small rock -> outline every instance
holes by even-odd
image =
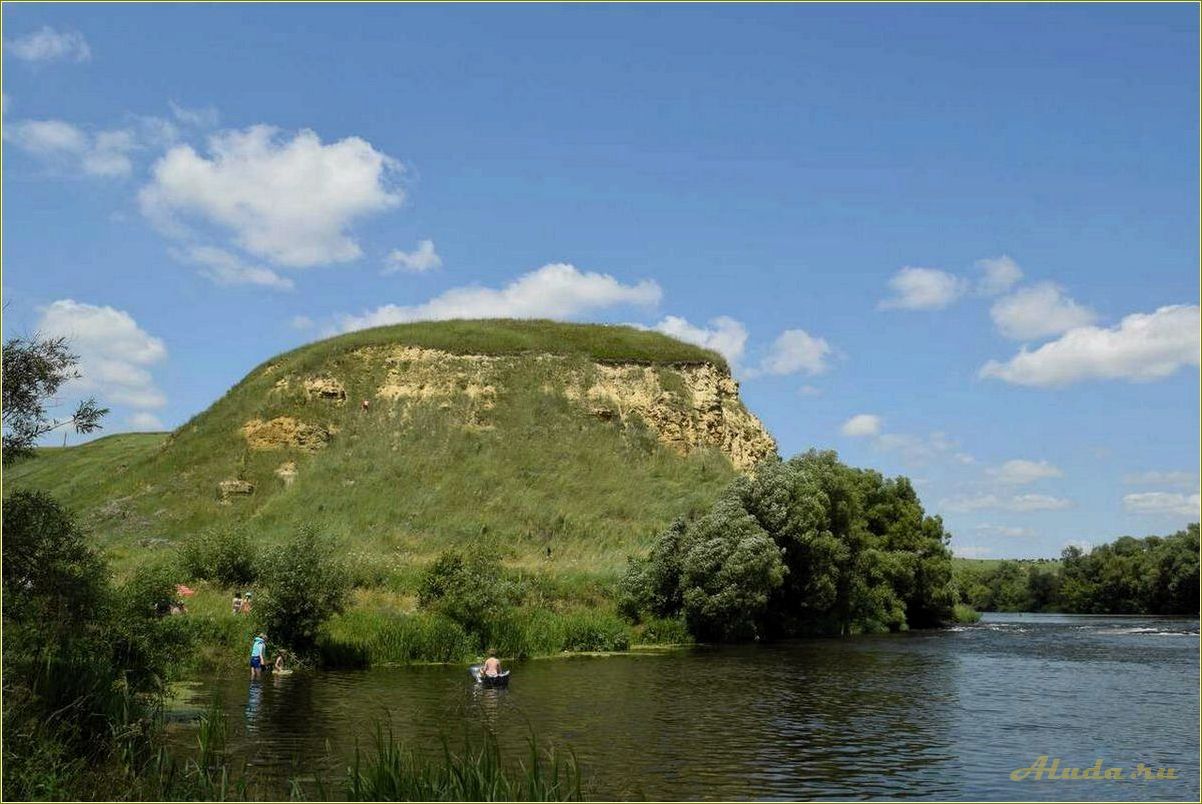
[[[229,497],[236,495],[249,495],[254,493],[255,486],[249,481],[234,479],[220,481],[218,484],[218,492],[221,500],[228,500]]]
[[[282,480],[285,486],[290,486],[295,480],[297,475],[297,471],[295,462],[289,461],[281,464],[273,473]]]

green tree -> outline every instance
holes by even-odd
[[[336,545],[319,534],[315,528],[305,527],[287,542],[271,552],[265,560],[262,576],[266,591],[255,607],[258,624],[268,635],[272,643],[285,646],[299,653],[307,653],[314,648],[321,625],[326,619],[343,610],[350,590],[350,577],[342,563],[336,558]]]
[[[3,345],[3,389],[2,412],[3,434],[3,464],[7,466],[15,460],[32,454],[36,440],[61,427],[70,426],[78,433],[89,433],[101,428],[100,419],[108,413],[108,409],[99,407],[92,397],[79,402],[74,413],[65,420],[52,419],[47,410],[47,404],[67,381],[81,377],[76,368],[80,357],[70,351],[67,338],[44,339],[36,334],[30,338],[10,338]]]
[[[761,463],[753,476],[735,480],[709,512],[694,520],[677,522],[660,537],[646,559],[632,561],[622,582],[623,610],[629,615],[642,611],[660,618],[682,612],[694,634],[709,640],[891,630],[935,625],[951,617],[955,594],[946,534],[939,518],[926,516],[908,479],[885,479],[878,473],[845,466],[833,452],[810,451],[786,461]]]

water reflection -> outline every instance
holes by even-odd
[[[511,760],[521,760],[532,732],[543,746],[571,746],[585,768],[593,798],[797,798],[1181,799],[1198,795],[1198,621],[1155,622],[1030,616],[942,632],[614,657],[535,661],[517,664],[509,689],[482,689],[459,667],[418,667],[343,673],[298,673],[247,689],[245,678],[209,682],[199,695],[223,689],[228,702],[246,695],[245,734],[231,735],[230,745],[255,767],[282,780],[296,769],[338,775],[357,744],[369,742],[378,721],[411,745],[441,752],[441,738],[458,746],[466,732],[492,731]],[[1028,765],[1040,754],[1059,756],[1068,764],[1148,762],[1177,768],[1181,780],[1122,788],[1056,783],[1015,785],[1008,772]]]

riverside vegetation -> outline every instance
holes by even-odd
[[[973,616],[963,604],[975,599],[957,583],[941,520],[926,515],[909,480],[844,466],[833,453],[813,451],[782,462],[762,425],[743,407],[721,357],[663,336],[622,327],[478,320],[380,328],[315,343],[262,364],[210,408],[172,433],[114,436],[5,463],[4,662],[5,797],[254,797],[254,781],[221,755],[221,723],[213,716],[203,722],[201,756],[179,763],[161,747],[161,712],[169,680],[207,669],[241,669],[252,632],[262,629],[305,664],[340,668],[421,661],[467,662],[489,647],[509,659],[577,651],[623,651],[638,643],[738,640],[905,630]],[[521,767],[503,763],[489,740],[430,761],[380,734],[375,752],[359,758],[338,796],[574,798],[581,794],[578,769],[536,749]],[[185,616],[166,616],[180,582],[195,587]],[[255,590],[251,617],[230,612],[232,591]],[[5,393],[21,383],[5,362]]]

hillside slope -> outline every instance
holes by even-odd
[[[736,474],[776,451],[772,438],[742,404],[724,361],[716,354],[655,333],[624,327],[525,321],[454,321],[385,327],[339,336],[294,350],[257,367],[217,402],[173,433],[112,436],[80,447],[47,450],[5,473],[5,488],[36,487],[52,491],[77,511],[122,565],[170,547],[191,531],[241,520],[270,542],[306,523],[344,542],[350,557],[382,580],[401,576],[445,547],[484,536],[505,545],[514,563],[568,573],[609,574],[675,516],[704,504]]]

